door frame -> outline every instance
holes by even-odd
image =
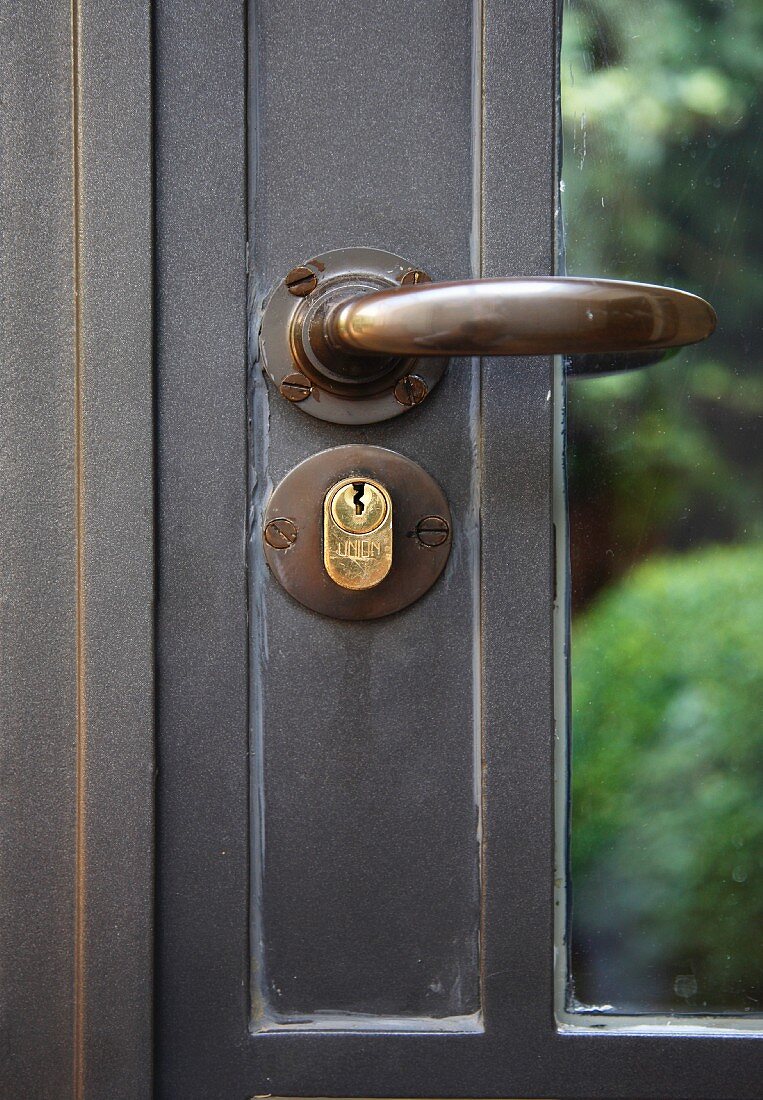
[[[246,175],[255,169],[257,125],[252,124],[248,156],[243,122],[256,25],[247,36],[238,9],[230,12],[224,50],[209,50],[202,2],[185,5],[182,25],[163,4],[158,40],[173,76],[156,118],[167,128],[171,162],[159,158],[166,178],[191,178],[186,204],[171,185],[156,206],[160,240],[164,224],[173,241],[203,242],[202,252],[181,247],[177,256],[200,277],[182,303],[171,302],[173,345],[159,346],[160,418],[166,416],[166,456],[192,462],[167,488],[168,511],[198,524],[238,477],[239,494],[221,523],[207,533],[198,568],[187,533],[162,532],[162,444],[160,448],[160,560],[167,562],[182,601],[203,582],[208,599],[195,609],[177,600],[160,611],[160,631],[174,632],[165,663],[160,639],[160,698],[178,699],[167,674],[185,685],[210,674],[211,705],[185,707],[180,725],[161,704],[165,788],[160,806],[159,897],[170,913],[171,933],[159,933],[159,983],[167,1000],[159,1011],[159,1084],[224,1096],[258,1093],[344,1095],[754,1096],[758,1050],[750,1036],[561,1030],[554,1019],[554,898],[555,757],[554,662],[552,615],[555,592],[552,492],[554,453],[553,362],[523,360],[510,375],[499,359],[482,362],[482,636],[485,826],[482,992],[484,1035],[317,1033],[249,1035],[249,935],[244,904],[248,881],[248,842],[240,826],[249,798],[244,612],[245,561],[231,527],[242,522],[245,498],[242,410],[203,381],[188,389],[187,361],[194,351],[183,335],[186,324],[209,326],[232,374],[231,393],[242,393],[247,325],[238,298],[227,297],[226,258],[241,252],[256,235],[256,196],[246,194]],[[484,84],[477,117],[483,140],[475,165],[479,181],[480,275],[551,274],[556,264],[557,153],[556,108],[559,12],[556,0],[485,1],[475,5],[475,63]],[[197,151],[215,134],[214,188],[197,165]],[[203,790],[208,813],[189,812],[188,794]],[[523,409],[524,424],[507,435],[506,424],[515,408]],[[184,101],[194,103],[194,125],[186,125]],[[264,292],[253,269],[251,294]],[[174,652],[183,652],[183,666],[172,668]],[[228,218],[220,222],[222,192]],[[507,637],[506,622],[521,626]],[[211,446],[214,464],[202,456]],[[183,81],[174,68],[181,57]]]
[[[105,7],[90,0],[55,0],[45,6],[23,0],[2,7],[3,143],[2,327],[4,492],[0,501],[3,674],[0,682],[6,802],[1,826],[4,873],[0,919],[3,971],[3,1096],[147,1098],[152,1090],[154,772],[153,351],[153,200],[150,4],[135,0]]]

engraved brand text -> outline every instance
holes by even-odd
[[[381,557],[381,545],[379,541],[363,539],[362,540],[338,539],[332,550],[334,555],[338,557],[344,557],[362,560],[367,560]]]

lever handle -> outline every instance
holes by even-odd
[[[671,288],[632,282],[583,278],[539,277],[428,283],[362,294],[329,310],[323,320],[326,342],[340,352],[351,355],[422,356],[478,356],[619,353],[669,348],[695,343],[709,336],[715,330],[716,316],[711,306],[699,296]]]
[[[407,259],[379,249],[356,247],[325,252],[294,268],[275,286],[265,305],[260,326],[260,351],[264,368],[284,397],[315,417],[342,424],[368,424],[395,416],[423,402],[441,378],[449,356],[564,355],[566,375],[582,377],[641,367],[661,359],[668,349],[700,341],[713,333],[717,319],[709,303],[692,294],[661,286],[622,281],[559,277],[512,278],[434,283]]]

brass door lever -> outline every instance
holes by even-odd
[[[634,352],[686,345],[705,339],[715,329],[716,315],[708,303],[693,294],[660,286],[589,278],[544,277],[493,279],[423,284],[367,294],[334,308],[325,318],[326,341],[340,351],[362,355],[415,356],[496,356]]]
[[[717,319],[711,306],[700,297],[673,288],[624,281],[559,277],[513,278],[432,283],[427,274],[396,255],[372,249],[345,249],[325,254],[292,271],[274,291],[264,311],[261,329],[261,349],[265,367],[284,395],[321,419],[350,423],[367,423],[391,417],[421,402],[440,378],[448,357],[565,355],[572,374],[593,374],[642,366],[659,358],[664,350],[701,341],[713,332]]]

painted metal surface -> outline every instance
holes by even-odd
[[[148,4],[131,1],[105,11],[86,0],[80,3],[2,5],[2,249],[3,477],[0,595],[3,666],[0,688],[5,806],[2,827],[3,884],[0,901],[3,1027],[0,1091],[7,1097],[149,1097],[152,1077],[153,710],[152,293],[150,25]]]
[[[77,699],[76,680],[76,577],[74,459],[75,414],[73,332],[71,49],[68,5],[60,4],[43,19],[37,5],[29,4],[14,12],[3,11],[4,77],[17,91],[2,116],[3,156],[3,209],[12,220],[2,237],[3,394],[3,567],[0,573],[4,670],[0,682],[3,721],[2,754],[8,789],[2,832],[4,889],[1,906],[3,957],[3,1090],[10,1096],[29,1086],[41,1096],[72,1095],[73,1074],[75,859]],[[57,1011],[29,1020],[31,1002],[56,1004]],[[49,1064],[43,1067],[39,1057],[41,1043],[48,1050]]]
[[[450,370],[426,406],[393,423],[349,431],[310,420],[276,396],[269,402],[254,374],[249,494],[246,483],[244,270],[246,45],[241,7],[165,0],[157,14],[158,307],[160,543],[159,1095],[170,1097],[327,1096],[755,1096],[756,1047],[750,1040],[631,1035],[558,1034],[553,1021],[553,824],[553,399],[552,365],[544,360],[482,362],[483,400],[469,370]],[[554,264],[557,9],[551,0],[393,2],[352,12],[337,0],[253,3],[249,39],[249,233],[253,312],[274,280],[316,250],[352,243],[391,248],[420,258],[435,277],[548,275]],[[442,483],[472,541],[455,546],[448,573],[424,601],[386,623],[330,625],[286,604],[253,549],[249,625],[244,593],[246,548],[271,487],[302,457],[349,441],[393,446],[422,462]],[[456,903],[469,894],[465,778],[477,771],[483,799],[479,1018],[438,1035],[414,995],[409,1033],[391,1033],[381,1015],[401,1020],[401,992],[415,990],[409,947],[417,936],[443,960],[454,957],[432,929],[453,928],[454,914],[432,908],[431,870],[453,860]],[[316,685],[336,690],[337,669],[363,709],[382,702],[373,729],[401,746],[383,770],[316,704]],[[386,866],[357,824],[363,814],[374,818],[401,778],[420,794],[419,815],[406,820],[393,798]],[[445,706],[432,717],[432,695],[413,698],[411,663],[421,650],[436,655],[450,677]],[[379,904],[395,917],[396,947],[361,933],[379,927]],[[481,757],[464,765],[462,732],[476,721],[482,734]],[[381,873],[402,885],[395,913],[379,890]],[[310,1017],[292,1030],[275,1016],[305,1007]],[[438,836],[432,827],[442,791],[451,796]],[[271,984],[297,958],[297,984]],[[297,652],[304,657],[304,679],[286,682]],[[252,639],[250,714],[247,709],[247,625]],[[481,522],[481,569],[473,566],[478,518]],[[331,1010],[328,1031],[313,1016],[317,1005]],[[385,695],[394,660],[396,698]]]
[[[245,1095],[232,1081],[224,1036],[246,1036],[248,1003],[247,887],[248,865],[246,506],[246,378],[247,334],[246,283],[245,13],[243,4],[187,0],[158,4],[154,16],[156,218],[156,328],[158,507],[157,698],[158,715],[157,882],[157,1091],[164,1097]],[[232,984],[220,978],[236,974]]]
[[[350,439],[338,429],[312,423],[282,402],[269,423],[261,389],[253,394],[253,472],[247,497],[246,359],[247,79],[258,89],[250,122],[254,301],[305,235],[324,248],[354,238],[430,258],[436,274],[543,275],[554,269],[556,6],[548,0],[390,3],[368,15],[361,42],[339,2],[253,3],[248,74],[245,6],[161,0],[154,17],[158,471],[159,878],[157,1095],[174,1098],[292,1095],[756,1097],[761,1047],[755,1037],[557,1033],[553,1020],[553,746],[551,615],[553,596],[551,363],[484,361],[482,399],[467,370],[449,372],[432,403],[394,425],[358,431],[352,439],[398,445],[442,476],[468,530],[481,515],[481,571],[473,569],[476,537],[453,550],[470,589],[449,581],[449,630],[432,635],[443,606],[431,598],[419,618],[400,618],[363,658],[285,612],[263,570],[254,568],[254,603],[247,609],[246,555],[252,520],[273,481],[298,457]],[[1,8],[5,104],[2,114],[2,466],[0,599],[2,750],[6,797],[2,828],[2,1094],[11,1097],[138,1098],[151,1096],[153,731],[151,27],[147,2],[102,7],[85,0],[79,5],[20,3]],[[268,886],[258,808],[257,731],[280,739],[269,789],[294,801],[300,744],[287,742],[311,697],[305,684],[289,699],[272,655],[287,626],[326,654],[308,667],[316,683],[333,683],[339,654],[352,687],[397,653],[396,703],[384,715],[398,718],[413,787],[464,797],[464,775],[444,773],[467,723],[458,705],[432,718],[429,694],[411,715],[411,655],[425,649],[455,673],[447,703],[478,681],[469,719],[482,731],[481,780],[483,820],[479,1015],[440,1035],[414,1011],[411,1034],[380,1032],[378,1013],[357,1028],[252,1034],[251,959],[268,924],[253,922],[252,881]],[[358,158],[346,161],[347,197],[326,195],[321,167],[337,150],[311,149],[296,203],[289,140],[317,133],[322,117],[341,120]],[[394,1017],[413,971],[376,944],[345,959],[331,991],[383,990],[383,967],[391,963]],[[277,860],[270,945],[290,957],[295,910],[276,895],[303,868],[320,884],[286,815]],[[444,915],[428,911],[407,858],[423,838],[399,818],[389,821],[389,872],[412,889],[398,913],[425,934]],[[429,848],[433,865],[454,854],[469,886],[466,825],[443,815],[443,832]],[[373,805],[360,750],[343,788],[365,808]],[[322,916],[339,911],[320,898],[305,929],[323,950],[333,933]],[[431,151],[450,141],[448,172],[423,171],[416,142]],[[328,989],[321,957],[300,990],[313,1004]],[[351,884],[370,905],[378,895],[379,866]],[[338,855],[355,863],[362,846],[338,824]],[[249,614],[257,675],[248,699]],[[381,208],[368,202],[369,179],[387,187]],[[448,210],[467,210],[468,230],[443,216]],[[345,76],[323,86],[330,64]],[[393,758],[387,785],[405,772]],[[432,438],[433,412],[446,438]]]
[[[479,800],[475,763],[479,757],[473,654],[478,613],[474,586],[477,548],[473,509],[473,376],[469,370],[453,370],[420,408],[372,428],[317,423],[271,395],[253,370],[252,409],[253,510],[257,525],[273,484],[305,457],[331,446],[367,441],[413,457],[440,483],[453,511],[455,533],[450,564],[428,596],[384,623],[344,624],[307,616],[274,586],[253,540],[251,554],[253,784],[257,798],[253,823],[254,1027],[303,1026],[440,1029],[479,1012]],[[252,165],[251,276],[258,293],[266,293],[296,261],[356,242],[412,258],[435,278],[471,274],[472,160],[470,120],[472,68],[470,8],[442,1],[412,4],[399,0],[364,16],[361,33],[347,19],[344,4],[258,4],[250,49],[258,79],[251,86],[250,112],[258,121],[258,149]],[[295,148],[301,150],[301,170],[308,185],[283,198]],[[309,97],[289,77],[297,58]],[[399,40],[403,20],[412,29],[410,42]],[[254,300],[252,325],[256,333],[259,300]],[[294,680],[295,661],[306,673]]]

